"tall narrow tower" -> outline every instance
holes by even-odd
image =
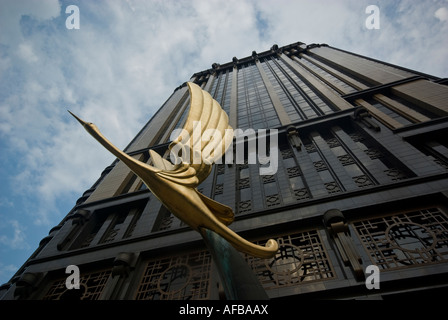
[[[281,47],[275,45],[269,50],[221,64],[213,63],[212,68],[195,73],[190,80],[209,92],[228,114],[230,125],[247,137],[233,144],[233,161],[215,165],[210,175],[198,188],[204,195],[233,208],[236,216],[231,229],[253,242],[262,245],[270,238],[276,239],[280,247],[275,258],[263,259],[246,256],[246,260],[271,299],[296,296],[318,298],[367,298],[392,299],[397,297],[429,295],[448,288],[448,102],[447,79],[442,79],[321,44],[307,45],[299,42]],[[0,287],[0,299],[219,299],[222,295],[216,268],[199,234],[172,215],[122,162],[116,160],[104,170],[97,182],[79,198],[72,210],[40,243],[38,248],[10,281]],[[189,97],[187,87],[179,86],[125,149],[126,154],[151,164],[150,149],[169,159],[168,145],[172,131],[183,126],[188,113]],[[79,268],[79,290],[68,285],[66,269],[70,264]],[[268,166],[271,170],[270,174],[259,174]]]

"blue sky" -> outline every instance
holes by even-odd
[[[69,212],[83,192],[93,184],[113,158],[81,129],[65,110],[69,109],[83,118],[97,124],[105,135],[119,147],[123,149],[179,84],[189,79],[194,72],[210,68],[213,62],[225,63],[236,57],[248,57],[253,50],[265,51],[275,43],[280,46],[299,41],[307,43],[323,43],[441,77],[448,77],[448,0],[402,1],[368,1],[360,0],[320,1],[269,0],[245,1],[152,1],[116,0],[112,1],[0,0],[0,284],[5,283],[33,252],[42,238]],[[370,30],[365,27],[366,6],[376,4],[380,10],[380,30]],[[80,29],[67,29],[65,9],[71,4],[79,7]]]

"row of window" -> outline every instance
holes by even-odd
[[[268,92],[265,86],[262,78],[255,63],[252,63],[238,70],[238,91],[238,107],[237,111],[238,117],[238,127],[242,129],[251,128],[255,130],[265,128],[274,128],[280,126],[280,122],[274,109]]]
[[[261,64],[291,120],[293,122],[303,119],[311,118],[332,112],[332,111],[319,97],[280,60],[275,60],[266,59],[261,62]],[[237,79],[238,87],[238,127],[243,129],[250,128],[258,129],[261,128],[271,128],[279,126],[280,122],[274,109],[272,103],[261,76],[254,62],[239,67]],[[226,112],[229,112],[232,73],[233,71],[227,71],[218,75],[214,81],[210,91],[214,97],[221,105]],[[283,86],[284,90],[280,89],[280,84]]]
[[[260,210],[340,193],[395,182],[415,175],[387,151],[362,132],[351,127],[342,128],[336,125],[328,130],[314,131],[301,135],[303,145],[300,151],[292,147],[285,138],[280,140],[278,159],[278,169],[276,175],[260,176],[259,171],[259,165],[248,165],[247,162],[233,167],[218,164],[215,173],[215,182],[212,196],[217,200],[235,208],[237,214]],[[229,197],[224,192],[226,175],[235,177],[235,203],[229,203]]]
[[[243,129],[248,128],[271,128],[281,125],[270,100],[266,87],[255,63],[251,62],[239,66],[236,71],[230,70],[218,72],[214,80],[210,91],[214,97],[229,112],[232,72],[238,72],[237,80],[238,104],[238,127]],[[310,87],[289,67],[278,57],[273,56],[260,59],[260,64],[267,76],[287,114],[292,123],[332,113],[332,108],[323,100],[319,93]],[[368,86],[352,75],[338,69],[338,66],[322,60],[318,57],[313,58],[307,57],[300,59],[300,64],[307,68],[321,78],[321,82],[337,94],[347,94],[356,92],[355,85],[359,85],[363,88],[368,88]],[[386,115],[404,125],[413,124],[416,120],[406,113],[400,112],[376,98],[376,94],[373,94],[364,99],[375,108]],[[435,118],[438,116],[422,108],[409,101],[405,101],[392,94],[388,94],[388,100],[404,105],[408,108],[428,118]]]

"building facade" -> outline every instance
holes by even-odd
[[[209,92],[228,114],[231,127],[257,133],[245,139],[246,148],[255,139],[260,147],[261,129],[277,129],[278,136],[268,135],[267,144],[278,147],[268,156],[276,162],[276,172],[260,176],[260,168],[268,165],[259,157],[254,164],[248,151],[241,162],[216,164],[208,178],[198,187],[201,193],[233,208],[236,217],[230,228],[251,241],[262,244],[272,237],[278,241],[280,249],[273,259],[245,258],[271,299],[294,297],[325,299],[387,299],[435,294],[448,289],[448,81],[322,44],[307,45],[300,42],[281,47],[274,45],[271,49],[223,64],[213,63],[212,68],[194,74],[190,80]],[[124,164],[117,160],[105,169],[96,183],[79,198],[72,210],[40,243],[38,248],[10,281],[0,287],[0,299],[95,299],[205,300],[222,298],[223,294],[216,268],[200,236],[168,211]],[[126,153],[150,164],[149,149],[167,158],[171,131],[182,127],[188,113],[189,97],[186,85],[176,88],[164,104],[125,149]],[[77,274],[65,271],[70,264],[79,268],[79,289],[70,289],[69,278]]]

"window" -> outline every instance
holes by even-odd
[[[92,215],[70,247],[70,249],[75,249],[84,248],[95,245],[108,243],[131,237],[143,212],[144,204],[140,203],[131,208],[127,207],[121,207],[109,208],[95,211]]]
[[[436,164],[443,170],[448,170],[448,144],[445,138],[448,134],[448,130],[442,130],[441,132],[437,132],[434,134],[423,134],[415,136],[408,138],[410,143],[411,143],[418,149],[427,156],[430,161]]]
[[[280,122],[269,97],[269,95],[258,70],[255,63],[249,63],[238,69],[238,124],[239,128],[244,129],[250,128],[254,129],[271,128],[280,126]]]
[[[381,148],[379,144],[371,138],[368,137],[359,130],[355,130],[354,128],[349,128],[345,130],[355,145],[346,142],[347,150],[362,150],[370,159],[370,165],[374,164],[376,168],[383,172],[383,176],[388,178],[392,182],[406,179],[410,177],[415,176],[411,170],[410,170],[395,157],[386,150]],[[367,172],[363,167],[363,172]],[[351,145],[351,148],[347,146]]]

